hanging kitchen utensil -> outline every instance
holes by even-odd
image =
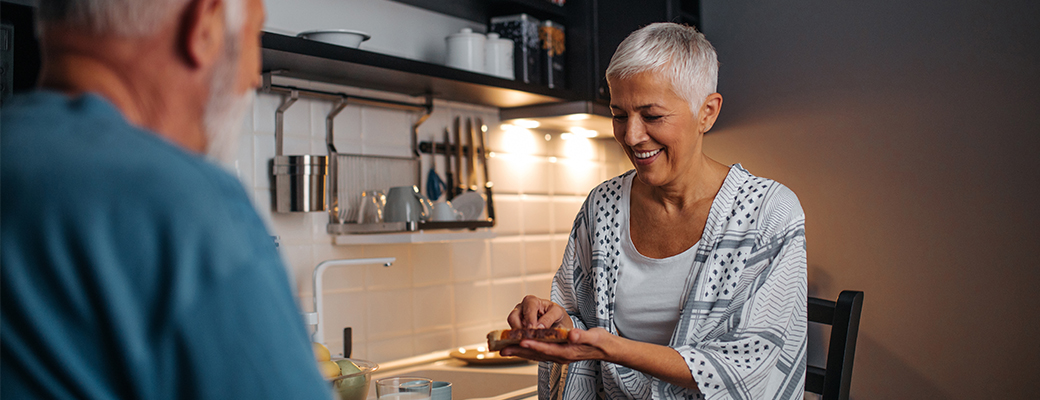
[[[450,201],[454,198],[454,176],[452,170],[452,155],[449,137],[449,133],[448,128],[445,128],[443,138],[444,139],[443,146],[443,151],[445,158],[445,168],[446,172],[445,179],[445,195],[447,200]],[[433,149],[434,156],[437,154],[436,145],[434,142]]]
[[[473,126],[472,118],[467,117],[466,120],[464,136],[466,143],[466,172],[465,179],[461,182],[462,190],[465,191],[475,191],[476,179],[473,161],[474,163]]]
[[[474,126],[471,119],[467,117],[467,127],[469,128],[467,134],[467,139],[469,146],[469,162],[468,166],[469,174],[467,184],[468,191],[477,191],[478,187],[477,182],[478,182],[477,173],[477,154],[476,140],[473,138],[476,136],[476,132],[479,127]]]
[[[454,141],[456,152],[456,158],[454,163],[455,167],[455,181],[451,183],[456,195],[460,194],[465,191],[463,180],[462,162],[464,155],[464,151],[461,140],[461,124],[460,117],[456,115],[454,122]]]
[[[435,166],[435,162],[429,169],[427,176],[426,188],[427,196],[434,201],[438,200],[440,197],[445,184],[436,171]]]
[[[485,185],[485,190],[487,209],[487,213],[488,219],[493,221],[495,217],[492,195],[492,188],[493,184],[490,180],[490,176],[488,171],[486,141],[485,139],[486,129],[481,119],[477,118],[478,131],[477,133],[479,141],[479,155],[483,170]]]

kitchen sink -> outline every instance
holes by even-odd
[[[401,376],[414,376],[427,378],[436,381],[452,382],[452,400],[486,399],[491,400],[517,400],[537,397],[537,363],[526,363],[510,365],[480,366],[471,366],[461,361],[449,358],[443,358],[438,360],[414,363],[389,363],[388,368],[382,368],[373,375],[372,384],[368,398],[375,399],[374,381],[383,377]]]

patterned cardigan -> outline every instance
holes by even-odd
[[[756,177],[735,163],[712,204],[702,238],[697,244],[695,263],[686,282],[682,311],[669,346],[683,356],[700,392],[672,385],[628,367],[603,361],[582,361],[564,365],[543,361],[539,367],[539,396],[540,400],[579,399],[802,399],[806,365],[807,295],[804,215],[795,193],[773,180]],[[599,327],[618,335],[614,320],[615,289],[619,266],[621,224],[628,223],[628,192],[635,174],[631,171],[598,185],[587,198],[574,223],[561,266],[553,280],[551,300],[567,309],[577,329]]]

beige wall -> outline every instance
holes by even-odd
[[[779,180],[797,192],[807,215],[810,294],[834,298],[841,289],[859,289],[866,293],[852,392],[855,399],[922,399],[1035,398],[1040,391],[1040,330],[1037,285],[1040,281],[1040,247],[1037,243],[1040,220],[1040,8],[1035,1],[970,2],[885,0],[868,2],[783,1],[703,2],[704,31],[719,51],[721,65],[720,92],[726,97],[719,125],[705,140],[707,153],[724,163],[740,162],[753,173]],[[811,360],[823,353],[814,345]]]

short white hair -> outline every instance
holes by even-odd
[[[102,35],[109,34],[126,37],[141,37],[153,34],[166,22],[177,15],[190,0],[40,0],[37,14],[40,25],[55,24],[65,24],[84,29],[93,34]],[[236,36],[245,20],[244,0],[225,0],[225,21],[231,34]]]
[[[630,34],[617,48],[606,71],[607,80],[626,79],[644,72],[656,72],[664,74],[671,82],[674,93],[687,102],[695,114],[708,95],[716,91],[718,76],[718,63],[716,51],[703,35],[691,26],[672,23],[653,23]]]

